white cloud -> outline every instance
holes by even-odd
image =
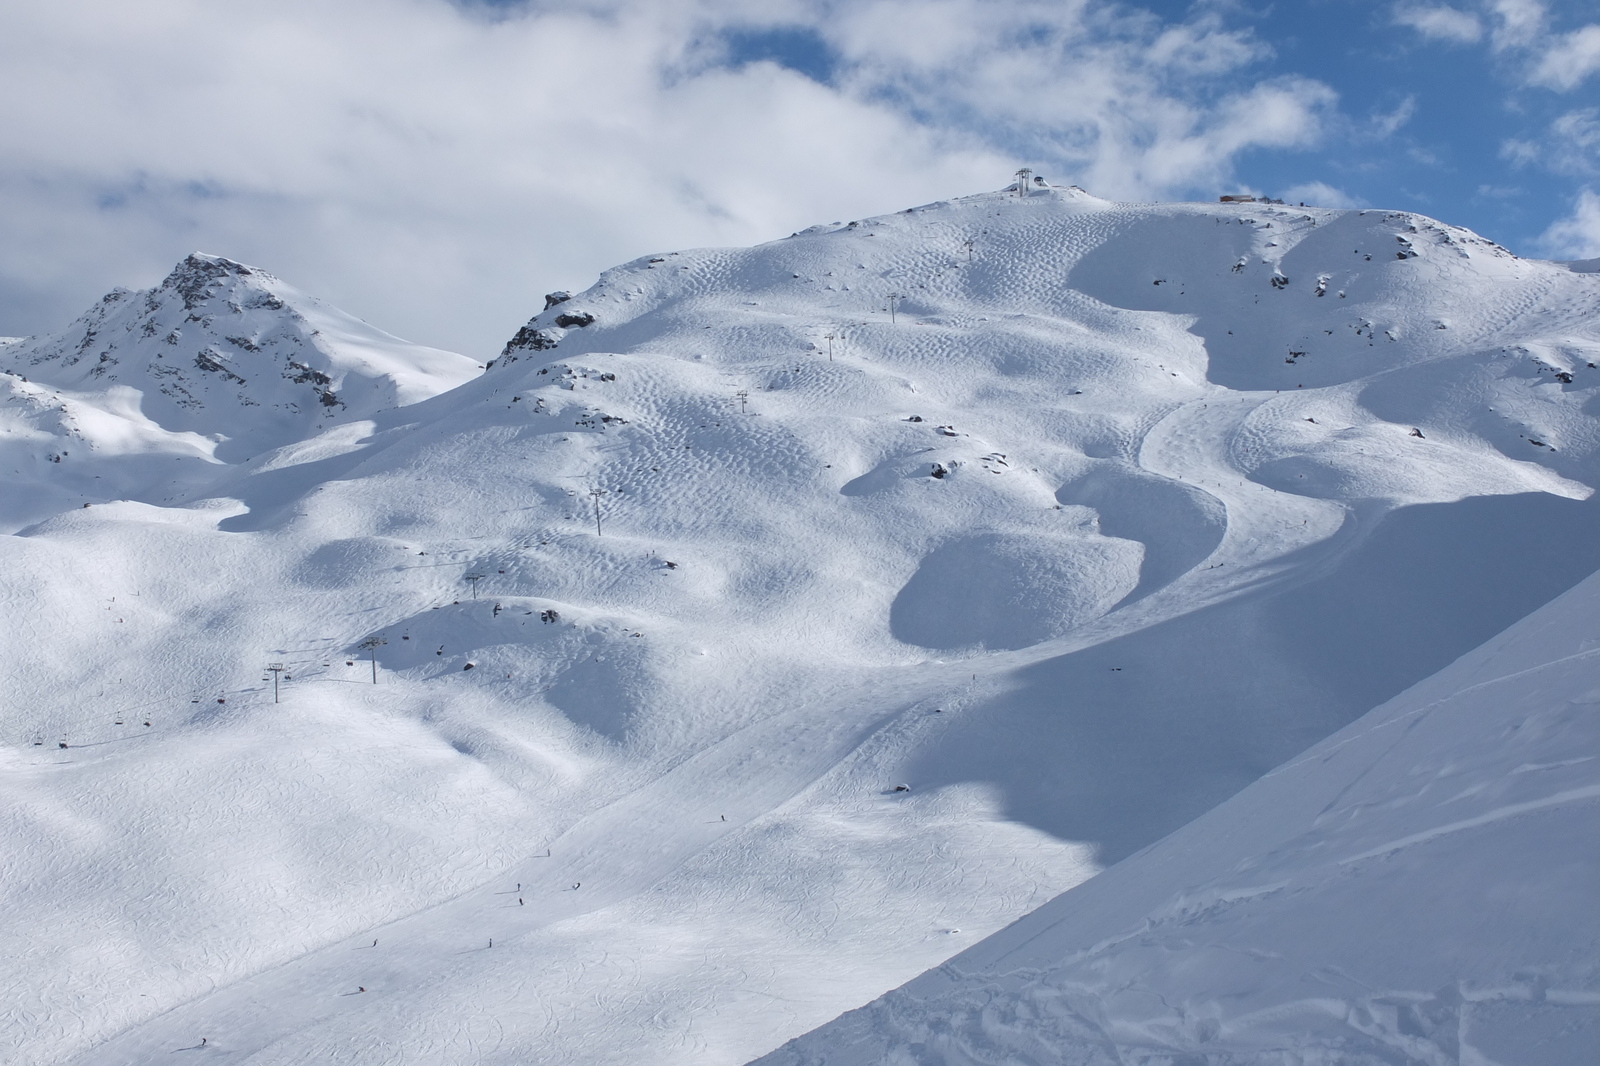
[[[1508,160],[1518,167],[1536,164],[1541,161],[1542,153],[1540,145],[1536,142],[1524,139],[1507,139],[1502,145],[1499,153],[1502,158]]]
[[[1492,50],[1510,59],[1523,83],[1564,92],[1573,90],[1600,71],[1600,24],[1587,24],[1565,34],[1550,33],[1548,7],[1540,0],[1478,0],[1484,16],[1454,7],[1402,0],[1391,9],[1394,23],[1410,27],[1429,40],[1454,44],[1472,44],[1484,38],[1486,22]]]
[[[0,333],[56,328],[112,284],[148,284],[194,247],[257,263],[387,328],[422,341],[490,355],[552,288],[582,286],[601,268],[652,250],[773,238],[805,225],[1002,185],[1019,162],[1108,196],[1144,199],[1213,191],[1229,180],[1235,155],[1254,147],[1305,147],[1318,141],[1337,102],[1327,86],[1306,79],[1252,80],[1247,65],[1266,53],[1259,40],[1204,16],[1178,25],[1096,0],[571,0],[489,10],[436,0],[284,0],[264,5],[211,4],[198,0],[55,0],[52,4],[0,3],[0,232]],[[808,27],[839,53],[837,76],[826,86],[767,62],[729,68],[720,43],[733,29]]]
[[[1359,208],[1367,206],[1365,202],[1349,195],[1341,190],[1321,181],[1314,181],[1293,186],[1280,193],[1279,198],[1291,204],[1303,203],[1309,206],[1329,208]]]
[[[1600,173],[1600,109],[1590,108],[1564,113],[1552,123],[1548,140],[1552,148],[1551,168],[1558,172],[1573,175],[1587,175]]]
[[[1372,131],[1380,138],[1389,137],[1407,124],[1416,113],[1417,97],[1413,94],[1407,96],[1394,110],[1386,114],[1375,114],[1371,121]]]
[[[1494,47],[1498,49],[1516,48],[1530,45],[1543,35],[1547,18],[1546,6],[1539,0],[1490,0],[1486,5],[1492,14],[1495,23],[1491,36]]]
[[[1483,36],[1483,26],[1477,16],[1448,6],[1425,6],[1417,4],[1401,4],[1392,12],[1396,24],[1412,27],[1425,37],[1435,40],[1461,44],[1474,43]]]
[[[1566,112],[1553,121],[1543,140],[1513,139],[1502,144],[1500,155],[1518,166],[1535,165],[1555,173],[1580,177],[1600,174],[1600,109],[1588,108]]]
[[[1600,69],[1600,25],[1589,25],[1552,40],[1534,67],[1531,77],[1532,83],[1563,91],[1571,91]]]
[[[1234,155],[1253,147],[1301,147],[1319,141],[1337,96],[1326,85],[1307,79],[1280,79],[1250,84],[1238,72],[1265,51],[1248,33],[1227,31],[1210,18],[1174,27],[1100,4],[1025,1],[1003,4],[975,0],[882,0],[843,8],[824,31],[852,64],[851,85],[863,96],[914,99],[919,110],[952,117],[993,133],[999,141],[1024,145],[1037,163],[1067,170],[1066,176],[1103,195],[1151,198],[1210,188],[1228,180]]]
[[[1539,0],[1489,0],[1488,7],[1496,20],[1490,39],[1495,50],[1515,56],[1526,84],[1566,92],[1575,89],[1600,70],[1600,24],[1588,24],[1566,34],[1552,34],[1549,30],[1548,8]]]
[[[1551,258],[1562,260],[1573,260],[1600,257],[1600,195],[1587,188],[1580,192],[1572,214],[1549,227],[1536,243]]]

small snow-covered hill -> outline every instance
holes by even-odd
[[[284,378],[262,332],[223,363],[245,386],[188,362],[246,427],[262,412],[230,393],[268,380],[295,400],[252,452],[227,427],[151,406],[150,378],[105,384],[58,344],[48,389],[136,389],[156,455],[229,434],[206,479],[78,502],[63,479],[75,454],[14,483],[32,523],[0,541],[7,692],[0,777],[6,824],[0,994],[22,1055],[37,1062],[140,1063],[195,1044],[257,1063],[360,1060],[741,1063],[885,992],[1186,823],[1598,570],[1600,276],[1518,258],[1470,234],[1416,215],[1243,205],[1109,203],[1072,188],[991,193],[807,231],[756,248],[693,250],[640,258],[576,295],[554,294],[483,374],[415,404],[357,407],[350,383],[330,385],[351,410],[328,419],[309,384]],[[284,665],[277,703],[266,664]]]
[[[401,341],[299,291],[262,270],[198,252],[183,260],[159,286],[145,291],[114,290],[61,333],[0,345],[0,464],[15,486],[0,514],[11,529],[68,505],[127,497],[165,501],[217,477],[206,465],[237,463],[333,426],[447,391],[476,375],[481,367],[466,357]]]
[[[1593,905],[1600,866],[1600,779],[1600,579],[1597,575],[1440,672],[1293,759],[1179,831],[1067,893],[905,986],[759,1060],[762,1066],[876,1066],[883,1063],[951,1064],[1300,1063],[1512,1063],[1566,1066],[1600,1057],[1600,911]]]

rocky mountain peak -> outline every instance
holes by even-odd
[[[114,289],[64,331],[6,347],[2,360],[6,370],[69,390],[132,387],[141,395],[140,411],[169,431],[198,433],[225,443],[220,457],[247,455],[319,432],[326,425],[422,399],[468,380],[479,368],[465,356],[411,344],[374,328],[298,290],[265,271],[222,257],[195,251],[180,261],[160,284],[147,290]]]

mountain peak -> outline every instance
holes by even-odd
[[[158,287],[159,291],[174,291],[183,298],[186,309],[193,309],[215,293],[215,288],[230,278],[257,277],[259,281],[277,281],[272,275],[226,258],[196,251],[191,253],[174,268]]]
[[[376,329],[294,288],[266,271],[216,255],[195,251],[180,261],[158,286],[141,292],[115,288],[64,331],[6,347],[4,360],[12,371],[55,386],[73,389],[133,388],[141,395],[140,411],[168,431],[197,433],[227,444],[219,457],[229,461],[305,437],[334,422],[364,417],[445,391],[475,375],[478,366],[465,356],[412,344]]]

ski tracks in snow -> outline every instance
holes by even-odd
[[[1234,440],[1248,419],[1262,408],[1278,399],[1278,394],[1219,392],[1205,399],[1188,402],[1165,416],[1146,434],[1139,452],[1139,464],[1149,471],[1193,486],[1221,501],[1228,520],[1222,541],[1205,562],[1180,580],[1188,588],[1202,583],[1212,590],[1236,591],[1261,578],[1261,568],[1291,553],[1328,540],[1346,521],[1350,510],[1341,503],[1278,491],[1250,480],[1232,461]]]
[[[210,1053],[248,1057],[298,1033],[301,1040],[338,1015],[368,1012],[371,1021],[341,1024],[342,1034],[354,1028],[377,1040],[387,997],[402,991],[414,996],[431,987],[446,997],[452,981],[475,984],[482,967],[461,957],[488,951],[515,952],[535,933],[585,915],[594,915],[646,890],[698,853],[736,834],[749,822],[782,805],[844,759],[846,753],[899,713],[900,700],[878,691],[879,703],[895,709],[862,717],[858,711],[875,704],[858,693],[830,711],[804,705],[754,722],[582,820],[551,845],[551,859],[536,855],[484,887],[228,985],[119,1034],[70,1061],[88,1066],[135,1066],[191,1042],[192,1034],[211,1034]],[[522,883],[524,906],[509,905],[502,884]],[[484,1054],[485,1046],[453,1047],[452,1054]],[[789,753],[780,764],[763,756],[776,750]],[[593,982],[574,977],[572,988],[593,987]],[[582,962],[557,955],[551,965]],[[369,995],[345,995],[364,985]],[[521,964],[539,966],[522,951]]]

